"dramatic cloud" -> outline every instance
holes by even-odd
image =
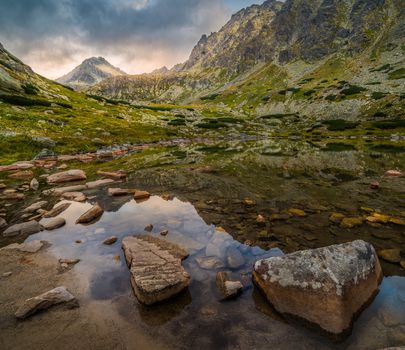
[[[38,72],[52,78],[60,76],[90,56],[103,56],[113,64],[131,73],[147,72],[164,65],[170,66],[186,60],[192,48],[202,34],[218,30],[230,17],[231,13],[245,6],[262,0],[131,0],[5,0],[0,2],[0,41],[11,51],[33,67]]]

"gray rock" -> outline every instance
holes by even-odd
[[[55,158],[56,156],[55,152],[52,151],[48,149],[44,149],[34,157],[34,160],[39,160],[51,158]]]
[[[19,307],[15,314],[18,319],[24,319],[32,315],[41,310],[47,309],[55,305],[62,304],[67,304],[71,307],[77,307],[78,303],[76,299],[65,287],[61,286],[35,297],[26,300],[23,305]]]
[[[216,257],[198,257],[197,256],[196,261],[200,268],[204,269],[209,270],[221,269],[225,267],[223,261]]]
[[[255,263],[253,275],[254,281],[273,305],[277,311],[306,320],[318,326],[329,334],[338,339],[350,331],[355,317],[375,296],[382,278],[382,273],[376,252],[370,244],[363,241],[355,241],[349,243],[311,250],[301,251],[281,257],[277,257],[261,260]]]
[[[30,183],[30,189],[31,189],[35,191],[37,191],[39,187],[39,183],[37,179],[33,178]]]
[[[2,229],[6,227],[8,225],[6,220],[4,218],[0,217],[0,229]]]
[[[124,250],[126,261],[131,273],[131,283],[135,294],[139,301],[144,304],[149,305],[167,300],[178,294],[188,287],[190,278],[188,274],[182,266],[180,258],[172,253],[173,249],[176,250],[174,245],[168,242],[157,239],[150,241],[145,240],[140,237],[126,237],[121,244]]]
[[[115,182],[114,180],[110,179],[101,179],[103,180],[99,180],[91,182],[86,183],[86,187],[89,189],[92,189],[105,186],[110,185]]]
[[[50,219],[43,223],[41,222],[45,230],[54,230],[59,228],[65,225],[66,223],[65,219],[61,217],[58,217]]]
[[[23,210],[23,213],[33,213],[47,205],[49,203],[46,201],[41,201],[33,204]]]
[[[1,250],[17,250],[21,252],[34,253],[38,252],[44,245],[45,241],[34,240],[29,242],[25,243],[18,244],[18,243],[11,244],[5,247],[1,248]]]
[[[31,221],[13,225],[3,232],[3,237],[8,237],[20,235],[28,235],[40,232],[42,229],[42,227],[37,221],[33,220]]]

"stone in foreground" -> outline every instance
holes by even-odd
[[[81,170],[76,169],[74,170],[70,170],[53,174],[47,177],[47,182],[50,184],[62,183],[76,181],[86,180],[87,178],[85,172]]]
[[[216,276],[216,283],[218,288],[221,292],[222,295],[224,300],[232,299],[236,297],[241,293],[243,289],[243,284],[239,281],[234,281],[230,280],[228,273],[224,272],[218,272]]]
[[[354,242],[322,248],[297,252],[289,255],[261,260],[255,263],[253,275],[254,281],[278,312],[306,321],[311,325],[326,332],[331,337],[337,340],[341,339],[351,332],[353,321],[359,314],[373,299],[377,293],[379,285],[382,279],[382,272],[377,255],[372,245],[363,241],[359,240]]]
[[[128,237],[124,238],[122,245],[125,255],[126,261],[131,273],[131,282],[135,295],[142,304],[150,305],[168,300],[181,292],[188,287],[190,279],[189,275],[182,266],[181,262],[187,253],[175,245],[158,239],[149,239],[144,236]]]
[[[10,237],[20,235],[28,235],[37,233],[41,231],[42,227],[37,221],[33,220],[31,221],[13,225],[3,232],[3,236],[6,237]]]
[[[95,205],[90,209],[82,215],[77,219],[76,223],[85,224],[90,223],[94,221],[100,217],[104,212],[104,211],[98,204],[96,205]]]
[[[67,304],[71,307],[77,307],[78,303],[76,299],[65,287],[61,286],[35,297],[26,300],[22,306],[18,309],[15,315],[18,319],[24,319],[28,317],[41,310],[47,309],[55,305],[62,304],[62,303]]]

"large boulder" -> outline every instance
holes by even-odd
[[[335,339],[340,339],[350,333],[354,319],[358,316],[362,309],[370,303],[378,292],[378,288],[382,278],[382,272],[377,255],[372,245],[363,241],[359,240],[354,242],[322,248],[297,252],[281,257],[276,257],[257,261],[254,267],[253,280],[265,295],[270,303],[281,313],[303,320],[308,324],[324,331]]]
[[[47,182],[50,184],[62,183],[76,181],[86,180],[86,175],[84,171],[76,169],[72,170],[70,170],[53,174],[47,177]]]
[[[150,305],[167,300],[178,294],[188,287],[190,279],[189,275],[182,266],[181,262],[188,254],[182,248],[168,242],[159,239],[146,236],[131,236],[123,239],[122,244],[127,264],[130,269],[131,275],[131,282],[135,295],[142,304]]]
[[[47,309],[55,305],[62,304],[62,303],[67,304],[71,307],[77,307],[78,303],[76,299],[65,287],[61,286],[53,289],[40,295],[26,300],[19,308],[14,315],[19,319],[24,319],[41,310]]]

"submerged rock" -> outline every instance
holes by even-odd
[[[198,257],[195,259],[200,268],[208,270],[221,269],[225,267],[223,261],[216,257]]]
[[[116,236],[112,236],[108,238],[103,241],[103,244],[107,245],[111,245],[115,243],[118,239]]]
[[[379,261],[373,246],[363,241],[358,241],[322,248],[297,252],[289,255],[261,260],[255,263],[253,275],[254,281],[263,292],[278,312],[305,320],[338,339],[350,332],[355,318],[361,311],[374,297],[378,291],[378,287],[382,279],[382,273]]]
[[[224,272],[218,272],[216,276],[216,282],[217,286],[221,293],[224,299],[232,299],[236,297],[241,293],[243,289],[243,284],[239,281],[234,281],[230,280],[228,273]]]
[[[0,217],[0,229],[2,229],[6,227],[8,225],[6,220],[4,218]]]
[[[342,228],[346,228],[348,229],[356,227],[362,225],[364,220],[362,217],[355,217],[351,218],[343,218],[341,222],[340,221],[340,225]]]
[[[70,307],[77,307],[78,303],[76,299],[65,287],[61,286],[35,297],[26,300],[22,306],[21,305],[14,315],[19,319],[24,319],[32,315],[41,310],[44,310],[56,305],[64,303],[65,304],[69,304]]]
[[[110,179],[101,179],[103,180],[99,180],[91,182],[86,183],[86,187],[89,189],[94,189],[100,187],[106,186],[111,184],[115,182],[114,180]]]
[[[3,237],[8,237],[20,235],[28,235],[40,232],[42,229],[42,227],[37,221],[33,220],[32,221],[24,222],[25,223],[16,224],[10,227],[3,232]]]
[[[175,255],[172,250],[177,251],[176,245],[158,239],[146,240],[142,237],[127,237],[123,239],[122,245],[125,255],[126,261],[131,273],[131,282],[135,295],[142,304],[150,305],[167,300],[178,294],[188,287],[190,278],[188,274],[182,266],[180,257]]]
[[[401,261],[401,253],[400,249],[383,249],[385,250],[381,250],[378,252],[378,256],[384,260],[391,263],[400,263]]]
[[[47,177],[47,181],[49,184],[60,183],[85,180],[87,179],[85,172],[81,170],[75,169],[72,170],[70,170],[53,174]]]

